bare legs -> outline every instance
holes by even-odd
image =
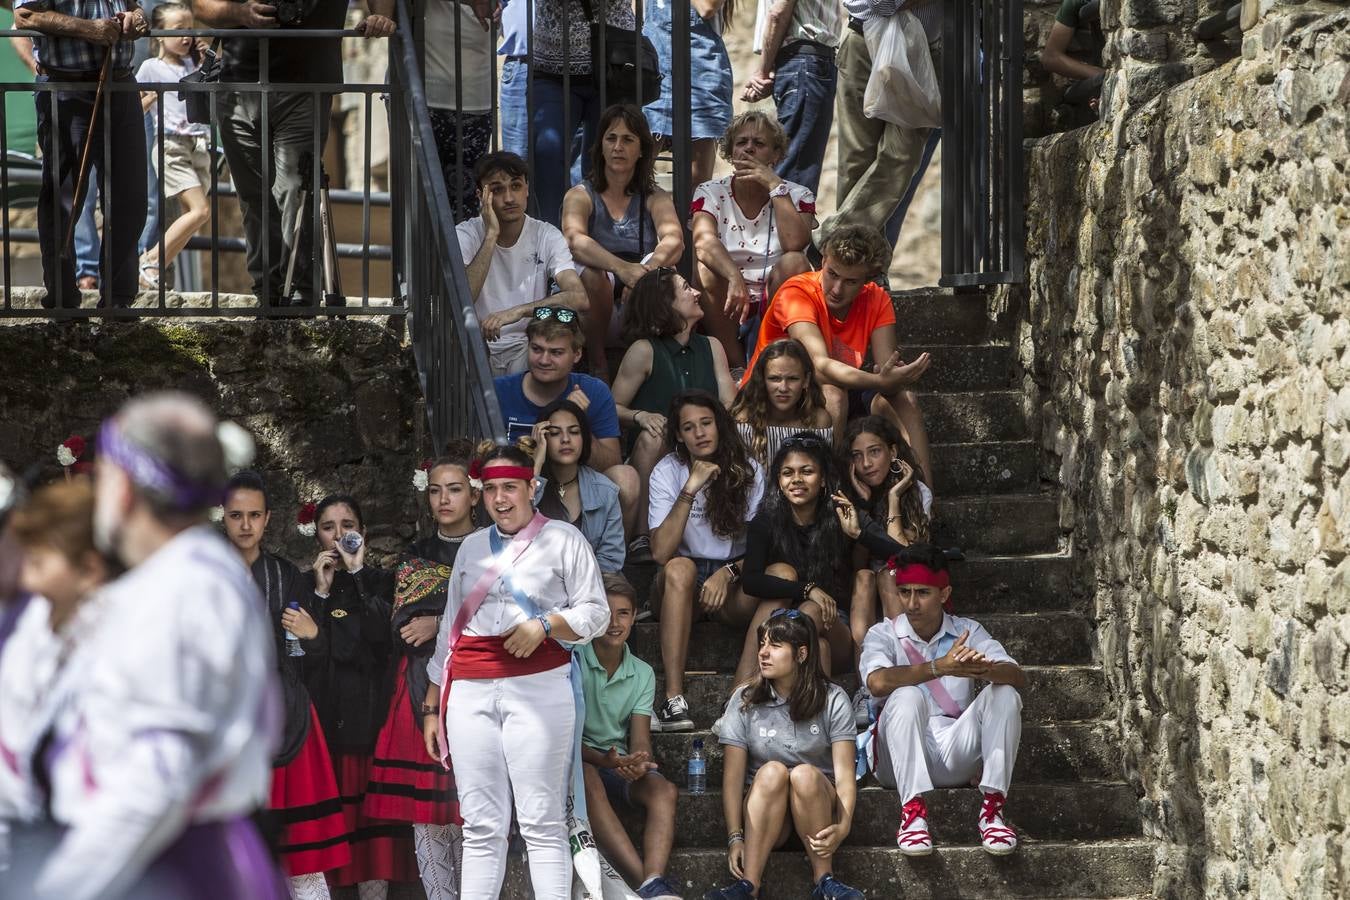
[[[583,764],[588,812],[597,842],[607,858],[633,886],[653,876],[664,875],[674,838],[678,787],[660,775],[653,773],[631,784],[630,793],[631,800],[646,811],[642,856],[640,857],[620,819],[611,805],[598,770],[590,764]]]
[[[581,280],[588,296],[589,308],[585,316],[586,335],[587,339],[586,350],[592,375],[608,383],[609,377],[606,344],[613,311],[614,288],[611,280],[611,274],[603,270],[587,267],[581,273]]]
[[[165,260],[161,262],[159,258],[159,245],[157,241],[150,246],[142,258],[142,264],[159,270],[155,281],[162,280],[162,270],[177,257],[193,234],[210,222],[210,207],[203,190],[199,187],[187,188],[176,196],[183,208],[183,213],[173,221],[165,232],[164,241]]]
[[[663,588],[659,613],[660,621],[660,638],[666,698],[671,698],[684,693],[684,673],[690,637],[690,629],[695,617],[696,607],[697,570],[693,560],[676,556],[665,565],[662,572]],[[729,593],[723,607],[713,614],[719,621],[734,625],[748,621],[754,609],[755,601],[738,588]]]
[[[804,764],[789,769],[780,762],[769,762],[759,769],[751,785],[746,803],[744,872],[746,878],[758,890],[769,855],[775,847],[781,846],[793,830],[800,836],[804,845],[809,847],[808,838],[834,822],[837,796],[833,783],[816,767]],[[813,882],[832,870],[832,857],[815,856],[808,849],[807,853],[813,874]]]

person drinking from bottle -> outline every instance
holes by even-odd
[[[461,545],[433,655],[426,668],[431,684],[423,701],[425,742],[429,754],[443,762],[453,756],[461,813],[465,822],[461,900],[495,900],[502,889],[512,811],[527,849],[534,897],[568,898],[573,870],[567,817],[568,791],[576,774],[579,681],[573,682],[571,645],[586,644],[606,630],[611,616],[595,555],[585,537],[573,525],[545,518],[531,504],[536,492],[532,458],[516,446],[488,445],[475,461],[469,476],[480,484],[492,527],[470,534]]]

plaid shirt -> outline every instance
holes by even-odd
[[[99,71],[103,65],[106,47],[69,37],[45,35],[34,39],[35,57],[39,65],[74,71]],[[118,12],[127,12],[138,7],[136,0],[33,0],[17,5],[41,12],[53,12],[75,18],[93,20],[113,18]],[[113,56],[112,69],[125,69],[131,66],[135,46],[133,41],[120,41],[112,47]]]

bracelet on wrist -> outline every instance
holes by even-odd
[[[422,704],[419,709],[420,714],[422,717],[438,715],[440,710],[434,706],[429,706],[426,704]]]
[[[535,618],[542,624],[544,631],[544,635],[547,640],[551,635],[552,626],[547,613],[542,613]]]
[[[727,563],[722,568],[728,573],[731,583],[734,584],[740,580],[740,572],[733,563]]]
[[[936,679],[940,677],[936,667],[936,660],[932,660],[930,663],[930,672],[933,679]]]
[[[684,500],[688,502],[692,505],[696,499],[696,494],[682,489],[679,493],[677,500]]]
[[[806,582],[803,588],[801,597],[802,603],[810,599],[810,594],[818,586],[813,582]]]
[[[728,847],[729,847],[738,842],[744,842],[744,833],[740,830],[730,832],[727,842]]]

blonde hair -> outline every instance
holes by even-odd
[[[177,2],[164,2],[155,7],[150,16],[151,26],[154,30],[170,30],[166,24],[167,17],[177,14],[186,14],[190,20],[189,29],[195,21],[192,8],[185,4]],[[157,58],[161,57],[163,52],[163,41],[159,38],[152,38],[150,51]]]
[[[725,161],[731,161],[736,136],[744,129],[751,126],[766,132],[779,160],[785,154],[788,144],[785,132],[775,116],[762,109],[752,109],[735,116],[719,141],[719,154]]]
[[[866,225],[842,225],[834,230],[824,241],[820,249],[823,257],[830,257],[840,263],[850,266],[866,264],[872,274],[883,272],[889,264],[892,254],[892,248],[880,230]]]

